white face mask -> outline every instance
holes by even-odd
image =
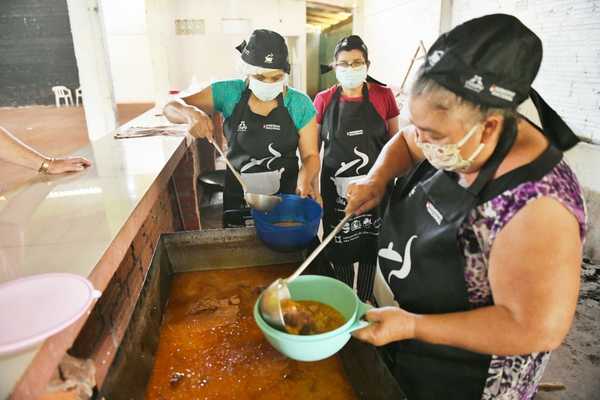
[[[251,76],[249,79],[249,88],[258,99],[262,101],[270,101],[276,98],[283,90],[285,83],[285,78],[275,82],[271,83],[266,83],[258,80]]]
[[[468,159],[464,159],[460,153],[460,149],[476,132],[480,124],[478,123],[470,129],[470,130],[458,143],[441,145],[421,142],[419,135],[416,141],[417,146],[423,151],[424,155],[432,165],[434,168],[450,171],[464,170],[470,167],[475,158],[481,153],[485,145],[481,143]]]
[[[362,66],[357,68],[347,67],[336,67],[335,71],[336,73],[336,77],[338,81],[344,89],[352,89],[356,88],[362,84],[365,80],[367,75],[367,65]]]

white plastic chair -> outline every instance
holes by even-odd
[[[54,93],[55,97],[56,107],[60,107],[60,100],[63,99],[65,103],[65,105],[70,106],[68,105],[73,106],[73,101],[72,94],[71,90],[64,86],[55,86],[51,88]]]
[[[81,104],[82,102],[82,91],[81,87],[78,87],[75,92],[75,96],[76,106],[79,106],[81,100]]]

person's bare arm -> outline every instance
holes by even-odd
[[[298,176],[297,193],[304,197],[309,196],[320,202],[320,194],[318,188],[318,178],[320,169],[319,142],[317,124],[314,116],[303,128],[299,130],[299,149],[302,165]]]
[[[354,213],[358,215],[366,212],[379,204],[385,193],[387,184],[396,177],[401,176],[407,173],[419,159],[423,157],[414,144],[414,140],[415,134],[413,130],[406,130],[398,134],[394,135],[385,145],[366,178],[355,183],[349,185],[347,193],[348,203],[346,209],[346,213]]]
[[[205,138],[212,142],[214,130],[213,124],[210,116],[214,111],[214,106],[212,96],[212,90],[210,86],[197,93],[181,99],[167,103],[163,110],[164,115],[169,121],[180,124],[187,123],[190,127],[189,131],[191,135],[197,138]]]
[[[582,248],[577,220],[568,210],[554,199],[541,198],[524,207],[499,233],[492,247],[489,264],[489,277],[495,305],[470,311],[433,315],[415,315],[398,308],[390,307],[375,310],[367,316],[375,324],[356,333],[357,337],[375,344],[383,344],[393,341],[413,338],[430,343],[447,345],[487,354],[512,355],[553,350],[561,344],[571,325],[578,297]]]
[[[81,171],[90,166],[91,162],[85,158],[76,156],[74,157],[63,157],[51,158],[44,155],[21,141],[4,128],[0,127],[0,159],[32,169],[38,170],[45,160],[48,164],[48,168],[47,173],[54,174],[58,174],[66,172],[74,172]]]
[[[388,132],[388,134],[390,138],[394,136],[399,130],[399,123],[398,116],[397,116],[387,120]]]

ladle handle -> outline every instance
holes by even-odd
[[[348,214],[342,219],[334,229],[308,257],[292,275],[285,280],[288,282],[290,282],[297,278],[310,264],[323,249],[334,237],[342,228],[345,224],[354,214]]]
[[[233,174],[241,184],[244,193],[248,192],[247,191],[247,188],[244,182],[241,177],[241,176],[230,162],[229,160],[222,150],[217,144],[216,142],[212,141],[211,142],[221,156],[222,157]]]

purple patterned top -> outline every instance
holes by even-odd
[[[459,240],[466,259],[465,277],[470,303],[477,307],[481,307],[493,304],[492,292],[488,278],[488,269],[490,252],[496,237],[501,230],[517,212],[530,202],[542,197],[549,197],[555,199],[565,206],[578,220],[583,241],[586,229],[586,211],[581,188],[572,170],[563,160],[541,179],[537,181],[525,182],[512,189],[506,191],[479,206],[472,211],[459,231]],[[533,398],[545,368],[550,358],[550,351],[516,356],[492,356],[482,399],[503,399],[528,400]]]

